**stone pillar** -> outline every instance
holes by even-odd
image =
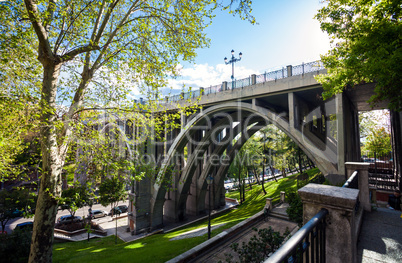
[[[285,202],[285,193],[286,192],[282,191],[280,193],[280,202],[283,203]]]
[[[359,200],[361,205],[365,211],[371,211],[370,190],[369,191],[368,173],[369,163],[353,162],[349,162],[345,163],[347,179],[352,175],[354,171],[358,171],[358,187],[360,192],[359,193]]]
[[[256,83],[256,76],[257,75],[253,74],[251,76],[251,85],[255,85]]]
[[[355,208],[358,200],[359,190],[355,189],[337,187],[327,185],[309,184],[298,191],[303,203],[303,223],[306,223],[323,208],[327,209],[329,213],[326,218],[326,262],[337,263],[343,263],[347,262],[356,263],[357,234],[356,227],[356,213]]]
[[[288,65],[287,68],[287,76],[290,77],[292,76],[292,65]]]
[[[223,91],[228,90],[227,81],[223,81],[225,82],[222,82],[222,89]]]
[[[265,209],[266,208],[270,210],[272,210],[273,206],[272,208],[272,198],[266,198],[266,204],[264,208]]]

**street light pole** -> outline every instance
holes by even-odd
[[[213,182],[213,178],[210,174],[206,179],[209,189],[209,198],[208,207],[209,205],[208,214],[208,239],[210,239],[211,235],[211,185]]]
[[[239,53],[239,58],[235,58],[234,55],[234,50],[231,50],[231,54],[232,56],[230,60],[228,61],[227,57],[224,58],[225,63],[226,65],[231,63],[232,65],[232,77],[231,75],[232,83],[232,89],[234,89],[234,63],[240,61],[242,57],[242,52]]]

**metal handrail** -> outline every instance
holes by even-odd
[[[352,175],[350,177],[344,184],[342,187],[345,188],[349,188],[358,189],[358,171],[356,171],[358,170],[354,171]]]
[[[323,208],[312,218],[283,245],[267,259],[266,259],[264,263],[292,262],[296,261],[295,257],[299,248],[308,253],[309,249],[309,246],[311,246],[311,250],[310,252],[313,259],[315,258],[314,262],[325,262],[325,218],[328,213],[328,209]],[[306,243],[304,240],[308,238],[312,234],[313,238],[319,238],[321,242],[319,244],[316,239],[315,244],[310,244],[307,239]],[[323,224],[323,230],[319,236],[316,230],[314,234],[314,229],[321,224]],[[313,249],[319,250],[320,251],[315,251],[315,255]]]

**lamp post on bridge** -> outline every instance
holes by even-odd
[[[226,65],[231,63],[232,65],[232,77],[231,75],[232,83],[232,89],[234,89],[234,63],[240,61],[242,57],[242,52],[239,53],[239,58],[235,58],[234,55],[234,50],[231,50],[231,54],[232,56],[230,60],[228,61],[227,57],[224,58],[225,63]]]
[[[209,205],[208,212],[208,239],[210,239],[211,235],[211,185],[213,182],[213,178],[210,174],[206,179],[207,185],[208,183],[209,191],[209,196],[208,207]]]

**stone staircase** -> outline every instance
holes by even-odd
[[[276,206],[270,211],[269,215],[273,217],[279,218],[280,219],[289,220],[289,218],[286,212],[286,210],[289,206],[289,204],[287,203],[280,203],[280,204]]]

